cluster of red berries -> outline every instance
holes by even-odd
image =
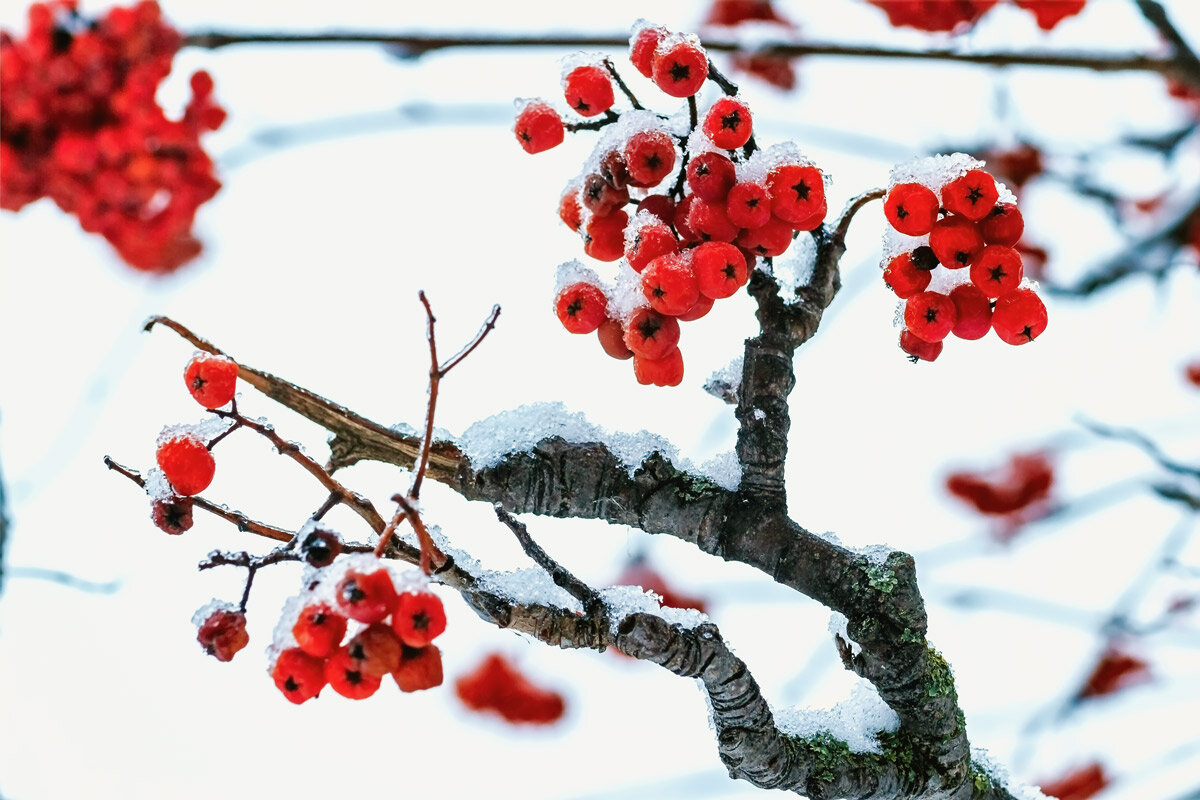
[[[746,284],[758,258],[783,255],[798,233],[819,227],[827,214],[824,174],[792,145],[759,150],[753,139],[753,117],[747,105],[736,96],[721,96],[682,130],[670,119],[643,109],[613,113],[615,70],[608,61],[569,67],[564,82],[566,101],[581,114],[608,114],[605,131],[581,175],[570,183],[559,201],[559,217],[583,238],[584,253],[600,261],[623,263],[614,289],[608,291],[595,273],[570,264],[561,272],[555,306],[560,320],[570,333],[597,333],[605,352],[617,359],[632,359],[636,379],[643,384],[670,386],[681,383],[684,363],[679,346],[679,323],[707,315],[716,300],[731,296]],[[706,55],[696,38],[640,23],[631,37],[631,60],[637,69],[671,97],[694,97],[711,75]],[[541,100],[524,103],[514,131],[528,152],[539,152],[562,141],[564,126],[556,111]],[[632,202],[638,209],[633,219],[623,208]],[[670,188],[655,192],[674,175]]]
[[[455,681],[456,694],[467,707],[475,711],[496,713],[509,723],[550,724],[561,718],[565,711],[565,700],[556,692],[536,686],[501,654],[489,654],[476,669]]]
[[[303,605],[290,631],[296,645],[279,650],[270,671],[277,687],[289,701],[299,704],[316,697],[327,684],[337,693],[351,699],[364,699],[379,690],[384,676],[391,675],[402,692],[412,692],[439,686],[443,679],[441,651],[431,642],[446,629],[446,616],[440,598],[425,589],[398,592],[388,570],[380,564],[374,568],[348,568],[336,585],[333,602],[311,599]]]
[[[904,303],[900,347],[914,359],[933,361],[941,353],[943,340],[952,333],[962,339],[979,339],[992,329],[1004,342],[1017,345],[1032,341],[1047,328],[1046,308],[1032,287],[1024,282],[1022,256],[1015,248],[1025,225],[1016,204],[1000,197],[1001,188],[979,162],[962,155],[933,157],[896,169],[883,209],[894,231],[885,237],[884,281]]]
[[[929,32],[951,32],[960,33],[970,28],[987,12],[997,5],[1000,0],[866,0],[887,13],[890,24],[896,27],[910,27]],[[1052,30],[1061,20],[1082,12],[1087,0],[1010,0],[1018,7],[1032,14],[1041,30]]]
[[[155,96],[183,39],[164,21],[157,3],[145,0],[129,8],[113,8],[93,22],[79,17],[74,0],[56,0],[30,6],[28,32],[24,40],[0,31],[0,206],[13,212],[42,197],[49,197],[66,212],[77,216],[84,230],[104,236],[128,264],[142,271],[168,272],[195,257],[202,247],[191,231],[196,209],[219,190],[212,162],[199,145],[200,134],[221,126],[226,113],[212,101],[213,80],[204,71],[191,76],[192,97],[181,119],[168,121]]]
[[[159,528],[171,534],[182,533],[192,526],[192,503],[189,496],[198,494],[209,486],[215,474],[215,462],[208,443],[193,429],[185,427],[172,427],[164,430],[159,438],[156,449],[156,462],[173,491],[154,498],[152,517]],[[238,369],[236,362],[226,356],[200,352],[193,356],[185,368],[184,377],[186,385],[193,398],[207,410],[218,409],[232,402],[235,394]]]

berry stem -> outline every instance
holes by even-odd
[[[409,498],[396,494],[392,499],[397,502],[412,526],[417,536],[420,548],[419,566],[426,575],[431,575],[434,567],[440,570],[448,562],[445,555],[437,546],[415,507],[411,503]]]
[[[688,100],[689,116],[689,131],[694,132],[698,124],[698,110],[695,95],[691,95],[686,99]]]
[[[609,58],[605,58],[603,64],[618,87],[627,98],[631,104],[632,108],[636,110],[644,110],[644,108],[637,99],[619,74],[612,62]]]
[[[858,211],[871,201],[883,199],[887,193],[887,188],[878,188],[863,193],[851,199],[839,219],[834,230],[834,241],[844,246],[850,223]]]
[[[736,96],[739,90],[738,86],[722,74],[716,67],[710,59],[708,65],[708,78],[717,84],[727,96]]]
[[[430,353],[430,362],[428,395],[424,435],[421,450],[408,495],[414,499],[418,498],[420,489],[428,463],[429,455],[432,446],[434,419],[441,372],[439,365],[436,346],[435,329],[436,318],[433,313],[428,299],[423,290],[419,294],[419,298],[425,309],[427,317],[427,337]]]
[[[319,508],[311,515],[310,519],[316,521],[321,519],[333,508],[338,504],[340,499],[337,493],[331,492]]]
[[[442,378],[455,366],[468,356],[494,328],[501,311],[500,305],[494,305],[490,315],[474,338],[457,353],[441,366],[439,370]]]

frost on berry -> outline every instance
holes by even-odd
[[[381,621],[393,611],[398,599],[391,576],[384,567],[369,571],[353,569],[348,569],[336,588],[336,600],[340,611],[351,619],[368,624]]]
[[[607,317],[607,300],[602,289],[589,283],[580,282],[567,287],[558,294],[555,308],[558,318],[569,332],[579,334],[593,333]]]
[[[550,149],[562,143],[564,136],[564,129],[561,117],[551,106],[541,100],[518,101],[518,111],[513,131],[518,141],[527,153],[534,154]]]
[[[198,494],[208,487],[215,475],[215,462],[205,443],[198,438],[194,432],[186,431],[162,435],[156,449],[156,460],[160,469],[178,495],[193,495]]]
[[[706,54],[696,37],[679,34],[668,34],[660,39],[653,56],[651,78],[663,92],[673,97],[683,98],[695,95],[703,85],[708,76],[708,62]]]
[[[209,410],[223,407],[232,401],[235,394],[238,369],[236,362],[226,356],[203,352],[199,352],[194,355],[185,368],[184,379],[189,392],[198,403]]]
[[[441,600],[434,593],[426,592],[406,592],[401,594],[393,617],[393,628],[401,641],[407,646],[417,648],[426,646],[446,630],[446,616]]]
[[[442,685],[444,677],[441,652],[434,644],[419,648],[403,647],[399,666],[391,673],[400,690],[407,693],[430,689]]]
[[[214,601],[197,611],[192,620],[198,627],[197,640],[208,654],[223,662],[230,661],[236,653],[245,647],[249,640],[246,628],[246,618],[244,612],[239,608],[230,604]]]
[[[191,497],[184,497],[174,496],[166,499],[156,499],[152,500],[151,513],[152,521],[161,530],[169,534],[176,535],[184,533],[193,526],[193,502]]]
[[[299,704],[317,696],[327,683],[325,675],[325,660],[308,654],[298,648],[291,648],[281,651],[272,666],[271,673],[276,686],[290,702]]]
[[[662,38],[668,33],[666,29],[643,20],[638,20],[633,27],[633,31],[630,38],[630,60],[638,71],[646,78],[651,78],[653,71],[653,60],[655,52]]]
[[[568,106],[581,116],[590,117],[603,113],[611,108],[614,102],[614,95],[612,81],[606,69],[602,65],[586,64],[572,68],[563,78],[564,94]]]

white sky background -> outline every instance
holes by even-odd
[[[0,218],[0,450],[13,520],[7,563],[61,569],[90,580],[121,582],[114,595],[87,594],[33,579],[10,579],[0,603],[0,794],[7,800],[351,795],[369,791],[560,798],[753,796],[757,789],[725,779],[696,686],[654,667],[603,654],[558,651],[485,626],[447,591],[450,628],[440,642],[450,680],[496,648],[569,697],[567,719],[548,730],[519,730],[465,713],[449,688],[410,696],[385,688],[367,702],[347,702],[330,691],[300,708],[283,701],[265,673],[264,645],[298,574],[287,565],[259,574],[249,608],[251,645],[229,665],[204,657],[194,640],[191,613],[214,596],[237,600],[241,571],[194,571],[208,550],[268,547],[201,513],[188,535],[168,538],[150,524],[145,496],[101,464],[103,454],[145,469],[161,426],[200,418],[179,377],[192,349],[169,332],[139,333],[142,319],[157,312],[176,317],[241,360],[291,379],[381,422],[421,423],[428,366],[418,288],[431,296],[445,353],[473,334],[494,302],[504,307],[497,331],[444,383],[437,424],[451,431],[521,403],[555,399],[613,429],[658,431],[697,462],[734,446],[733,411],[699,389],[706,377],[737,354],[753,323],[751,302],[738,296],[684,327],[685,384],[673,390],[638,387],[629,364],[605,358],[593,338],[566,335],[552,313],[553,267],[584,255],[554,214],[560,191],[592,146],[586,133],[541,156],[526,156],[511,137],[510,97],[541,95],[559,104],[559,51],[449,52],[401,63],[370,47],[245,47],[181,53],[162,99],[180,104],[191,71],[209,69],[230,121],[207,140],[225,187],[198,217],[206,255],[176,276],[156,281],[134,273],[48,201]],[[912,367],[895,348],[894,301],[876,271],[883,218],[876,203],[856,218],[843,266],[845,287],[815,338],[797,353],[789,478],[792,516],[853,546],[885,542],[918,555],[933,641],[953,664],[973,743],[1007,760],[1030,713],[1076,688],[1100,641],[1091,630],[1181,518],[1179,512],[1140,494],[1060,526],[1035,528],[1008,550],[986,545],[986,525],[946,499],[940,484],[949,465],[984,466],[1067,433],[1076,446],[1061,458],[1059,497],[1073,497],[1155,471],[1134,449],[1081,437],[1074,415],[1139,427],[1195,461],[1200,397],[1182,386],[1180,365],[1199,355],[1197,274],[1183,268],[1158,290],[1138,280],[1085,303],[1050,302],[1050,328],[1034,346],[952,341],[936,364]],[[812,59],[800,65],[800,90],[790,95],[744,80],[762,145],[793,137],[834,178],[829,208],[886,181],[890,165],[938,144],[1030,137],[1056,150],[1181,123],[1156,77],[1017,70],[1008,79],[1014,123],[995,118],[993,96],[1003,78],[973,67]],[[838,666],[822,608],[775,586],[752,570],[701,556],[677,541],[595,523],[529,519],[533,535],[588,582],[611,582],[629,554],[645,546],[685,590],[712,598],[714,617],[775,704],[829,705],[848,695],[854,680]],[[1158,680],[1105,701],[1042,741],[1021,777],[1044,778],[1097,757],[1123,778],[1104,799],[1167,797],[1195,786],[1200,769],[1198,623],[1145,646]],[[165,3],[180,28],[622,31],[639,15],[685,30],[696,22],[692,3],[521,4],[461,3],[236,3]],[[283,527],[300,525],[324,494],[292,464],[248,432],[217,447],[218,477],[206,496]],[[1146,50],[1155,38],[1128,2],[1093,0],[1087,12],[1044,38],[1026,15],[1001,6],[963,41],[974,47],[1067,46]],[[1066,277],[1120,242],[1099,210],[1043,185],[1023,201],[1028,230],[1052,252],[1054,274]],[[435,103],[453,118],[276,149],[246,148],[259,129],[385,111],[407,103]],[[511,536],[489,512],[431,484],[424,504],[451,539],[495,568],[527,566]],[[888,29],[881,13],[857,1],[783,6],[813,38],[922,45],[925,35]],[[995,587],[1078,609],[1084,625],[994,611],[962,611],[943,601],[967,586]],[[239,404],[323,458],[323,433],[247,389]],[[1195,159],[1169,176],[1128,161],[1110,171],[1135,193],[1198,180]],[[407,476],[375,465],[342,474],[382,507]],[[1200,7],[1182,0],[1167,5],[1175,20],[1200,43]],[[675,108],[627,65],[622,71],[646,105]],[[919,554],[958,541],[970,558],[925,565]],[[0,23],[23,31],[24,4],[4,0]],[[355,517],[333,516],[347,537],[366,535]]]

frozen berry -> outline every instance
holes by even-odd
[[[584,282],[578,282],[564,288],[556,297],[556,312],[564,327],[571,333],[585,334],[594,332],[607,317],[607,299],[602,290],[594,285]]]
[[[692,205],[698,198],[690,194],[685,196],[676,204],[672,224],[678,234],[681,241],[686,244],[699,242],[700,238],[690,227],[687,220]]]
[[[395,609],[398,599],[391,577],[386,569],[381,568],[371,572],[364,572],[354,569],[348,570],[336,588],[336,598],[339,609],[349,618],[368,624],[380,621],[389,615]]]
[[[680,321],[693,321],[701,318],[707,314],[712,308],[714,304],[714,300],[701,294],[695,304],[686,312],[675,317]]]
[[[991,303],[986,294],[971,282],[956,287],[948,294],[956,309],[956,322],[951,331],[956,337],[969,340],[975,340],[983,337],[991,329]]]
[[[564,93],[567,105],[583,117],[595,116],[609,110],[614,102],[613,84],[607,71],[602,67],[594,65],[585,65],[573,69],[564,79]]]
[[[660,358],[677,346],[680,334],[679,323],[675,318],[663,315],[651,308],[643,307],[634,311],[629,320],[625,331],[624,342],[634,354],[649,358]]]
[[[675,202],[667,195],[656,194],[649,195],[641,200],[638,205],[638,212],[647,211],[669,225],[673,222],[675,210]]]
[[[446,618],[443,605],[438,595],[425,591],[420,592],[406,592],[401,594],[393,619],[393,628],[403,643],[411,647],[425,647],[446,629]]]
[[[622,189],[627,187],[629,177],[622,152],[614,149],[606,152],[600,161],[598,170],[600,175],[611,185],[615,188]]]
[[[711,299],[722,299],[731,296],[748,281],[748,273],[745,258],[737,247],[731,244],[719,242],[707,242],[697,247],[693,252],[693,268],[701,294]]]
[[[750,112],[744,103],[732,97],[722,97],[713,104],[705,115],[703,126],[705,132],[714,145],[726,150],[740,148],[748,142],[752,133],[752,120]]]
[[[622,208],[629,200],[629,193],[626,188],[616,189],[598,173],[592,173],[585,178],[580,195],[583,205],[594,214],[601,215],[609,214]]]
[[[1032,341],[1043,333],[1047,325],[1047,312],[1043,303],[1036,293],[1030,289],[1025,288],[1012,291],[998,298],[993,310],[992,325],[999,337],[1008,344],[1019,345]]]
[[[925,290],[931,282],[931,271],[918,268],[916,264],[912,253],[902,253],[891,260],[883,272],[885,282],[899,298],[905,299]]]
[[[560,115],[547,103],[534,101],[526,104],[518,114],[514,130],[517,139],[525,151],[532,154],[550,149],[562,143],[564,136],[564,128]]]
[[[767,257],[773,257],[778,256],[785,252],[791,244],[793,239],[793,230],[790,225],[772,216],[765,224],[753,229],[743,230],[734,241],[738,246],[753,252],[758,256]]]
[[[633,361],[635,377],[640,384],[645,385],[668,386],[676,386],[680,384],[683,376],[684,368],[681,351],[675,346],[661,357],[652,359],[635,354]]]
[[[597,329],[598,338],[603,349],[610,357],[620,360],[632,359],[633,353],[624,342],[625,330],[619,319],[606,319]]]
[[[699,91],[707,77],[708,63],[704,50],[696,43],[685,40],[665,48],[657,49],[653,57],[651,78],[660,89],[670,96],[679,98],[690,97]]]
[[[229,662],[236,653],[245,647],[249,640],[246,628],[246,617],[242,611],[230,608],[220,608],[210,613],[201,623],[198,628],[197,640],[208,654],[214,656],[218,661]]]
[[[998,203],[979,224],[979,230],[985,241],[990,244],[995,244],[1013,247],[1020,240],[1024,227],[1022,215],[1015,205],[1010,203]]]
[[[1023,277],[1023,270],[1021,257],[1014,249],[1000,245],[989,245],[983,249],[970,266],[970,276],[972,283],[990,298],[994,299],[1018,287]]]
[[[667,32],[665,29],[655,26],[645,26],[636,31],[631,38],[630,47],[630,60],[638,71],[646,78],[651,78],[653,69],[653,58],[659,43]]]
[[[690,160],[686,169],[687,182],[693,193],[701,199],[712,202],[724,201],[729,191],[736,182],[736,171],[733,162],[723,155],[715,152],[706,152]]]
[[[908,354],[913,363],[919,360],[934,361],[941,354],[943,347],[943,341],[927,342],[914,335],[911,331],[906,329],[901,331],[899,342],[901,349]]]
[[[443,683],[443,664],[440,650],[434,644],[419,648],[411,648],[403,645],[400,665],[391,673],[401,691],[406,692],[420,691],[436,687]]]
[[[342,545],[339,537],[335,532],[321,528],[316,528],[305,535],[301,543],[301,553],[309,564],[318,568],[325,567],[332,563],[342,551]]]
[[[358,632],[346,645],[349,656],[359,663],[360,669],[366,675],[381,677],[397,668],[400,664],[401,656],[401,641],[393,629],[385,623],[375,623]]]
[[[579,191],[577,186],[572,185],[567,187],[560,199],[559,212],[560,219],[573,231],[577,232],[582,224],[582,214],[579,199]]]
[[[723,201],[709,202],[692,194],[687,215],[687,226],[699,241],[730,242],[739,235],[739,227],[728,218]]]
[[[341,647],[334,651],[324,664],[326,682],[335,692],[349,699],[364,699],[373,695],[381,685],[381,677],[368,674],[362,668],[362,662],[354,658],[347,647]]]
[[[609,214],[591,216],[584,230],[584,250],[590,256],[600,261],[610,262],[619,260],[624,253],[624,232],[629,218],[625,211],[619,210]]]
[[[151,510],[151,516],[154,523],[159,529],[169,534],[176,535],[184,533],[193,526],[193,501],[191,497],[177,497],[155,499],[152,503]]]
[[[949,216],[934,223],[929,238],[929,245],[940,263],[950,269],[956,269],[969,266],[983,249],[984,243],[976,224],[961,216]]]
[[[695,273],[685,254],[668,254],[651,261],[641,275],[642,292],[655,310],[664,315],[674,316],[688,311],[695,303],[699,295],[699,289]]]
[[[948,296],[937,292],[925,291],[912,296],[905,302],[904,321],[907,328],[916,336],[928,342],[939,342],[949,334],[957,320],[955,306]]]
[[[731,187],[726,198],[726,214],[732,223],[742,229],[762,227],[771,218],[771,202],[765,186],[759,183],[747,181],[738,183]]]
[[[192,433],[181,433],[162,440],[156,450],[156,461],[176,493],[185,496],[198,494],[210,485],[215,473],[215,461],[205,445]]]
[[[767,175],[767,187],[772,200],[772,214],[798,230],[812,230],[821,224],[826,212],[826,200],[822,174],[815,166],[791,164],[777,167]]]
[[[347,628],[347,618],[322,601],[307,606],[302,609],[291,631],[299,648],[310,655],[321,658],[326,657],[340,645]]]
[[[940,205],[937,196],[927,187],[918,183],[905,183],[894,186],[888,194],[884,205],[885,215],[893,228],[906,235],[917,236],[928,234],[937,218]]]
[[[281,651],[272,669],[272,676],[277,687],[290,702],[299,704],[316,697],[326,684],[325,671],[325,662],[320,658],[308,654],[299,648],[290,648]]]
[[[659,130],[646,130],[633,134],[624,147],[624,158],[631,185],[642,187],[656,186],[673,171],[676,157],[674,143],[669,135]]]
[[[187,387],[192,396],[199,404],[208,409],[216,409],[224,406],[234,399],[239,366],[226,356],[202,352],[194,355],[187,365],[184,375]]]
[[[662,255],[678,252],[680,245],[675,234],[666,223],[642,225],[627,244],[625,256],[630,266],[636,271],[641,272],[649,262]]]
[[[941,191],[942,206],[953,214],[959,214],[973,221],[979,221],[988,215],[998,200],[998,191],[994,180],[991,175],[981,169],[975,169],[946,184]]]

